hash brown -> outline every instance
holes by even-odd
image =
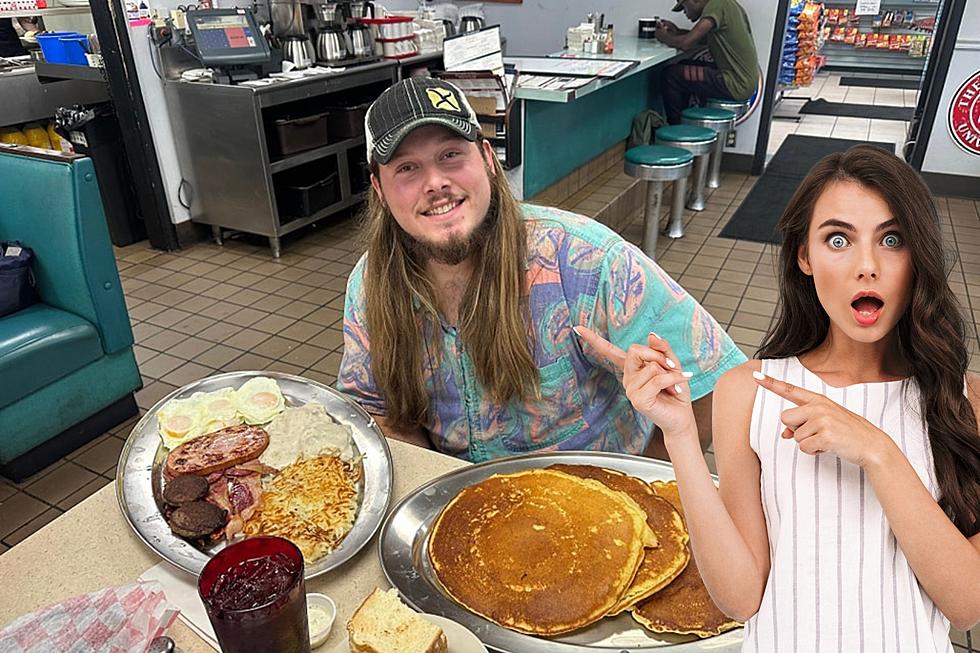
[[[352,528],[358,511],[359,499],[358,485],[361,475],[361,463],[348,464],[333,454],[326,454],[299,461],[285,467],[268,483],[256,510],[246,522],[243,530],[246,535],[273,535],[289,539],[299,547],[307,564],[317,561],[334,549]]]
[[[572,631],[601,619],[613,607],[631,583],[642,560],[645,548],[657,542],[641,507],[628,496],[596,481],[543,468],[490,477],[461,490],[445,507],[434,522],[427,548],[436,575],[449,595],[464,607],[502,626],[526,634],[550,636]]]

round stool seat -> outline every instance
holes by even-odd
[[[670,125],[658,128],[655,133],[656,139],[660,141],[682,143],[686,143],[711,142],[716,138],[716,134],[711,129],[688,125]]]
[[[655,144],[680,147],[689,151],[695,156],[699,156],[709,153],[718,139],[716,130],[705,127],[681,124],[665,126],[655,130]]]
[[[693,155],[688,151],[680,148],[657,145],[645,145],[631,148],[625,152],[625,159],[629,162],[640,165],[657,166],[672,166],[686,163],[693,160]]]
[[[733,120],[737,117],[735,112],[727,109],[705,106],[707,107],[690,107],[682,111],[682,118],[701,121],[718,121]]]
[[[693,166],[693,160],[694,156],[690,151],[680,148],[661,145],[647,145],[630,148],[625,154],[625,161],[624,172],[634,177],[654,181],[669,181],[688,176]]]
[[[729,110],[713,108],[692,107],[684,110],[682,113],[682,120],[683,124],[701,127],[705,127],[721,133],[726,133],[734,128],[736,119],[735,113]]]
[[[740,117],[749,109],[749,100],[740,101],[742,100],[718,98],[711,98],[706,101],[706,106],[715,108],[726,109],[732,111],[736,114],[736,117]]]

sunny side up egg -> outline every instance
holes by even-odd
[[[247,380],[237,391],[238,410],[247,424],[262,424],[268,422],[285,408],[285,401],[277,383],[273,379],[266,377],[258,377]]]
[[[225,388],[208,393],[197,393],[191,398],[198,398],[203,429],[202,433],[210,433],[231,426],[241,424],[242,418],[238,413],[238,397],[236,391],[231,388]]]
[[[195,396],[187,399],[175,399],[168,402],[157,412],[158,428],[165,447],[171,450],[190,439],[201,435],[204,431],[201,417],[199,399]]]

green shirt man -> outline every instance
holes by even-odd
[[[695,25],[689,30],[682,30],[670,21],[662,20],[656,32],[656,38],[668,46],[687,51],[706,43],[714,62],[710,64],[704,62],[686,61],[668,67],[664,72],[663,85],[663,96],[668,122],[675,124],[680,122],[680,112],[690,104],[692,96],[701,103],[710,98],[748,100],[756,89],[758,70],[758,60],[746,12],[736,0],[678,0],[673,10],[682,11]]]

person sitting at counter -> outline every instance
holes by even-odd
[[[655,32],[656,39],[668,46],[687,51],[698,48],[705,40],[714,63],[689,60],[670,65],[664,70],[662,80],[662,94],[667,121],[671,124],[680,124],[681,112],[690,105],[693,96],[701,105],[709,98],[748,100],[756,90],[758,75],[758,60],[746,12],[736,0],[678,0],[672,11],[682,11],[695,24],[690,30],[680,29],[670,20],[661,20]]]
[[[668,339],[649,338],[648,346],[630,349],[623,379],[633,405],[664,428],[698,568],[715,604],[729,617],[746,622],[742,652],[897,650],[951,652],[949,626],[968,632],[980,619],[980,442],[980,377],[968,371],[967,326],[946,276],[939,216],[925,183],[909,165],[892,153],[867,144],[822,158],[802,181],[778,223],[781,236],[779,302],[776,318],[755,359],[724,374],[717,384],[714,449],[720,484],[716,487],[700,450],[688,397],[674,390],[682,377]],[[599,349],[611,347],[583,329],[582,336]]]
[[[746,359],[715,320],[681,287],[633,245],[593,219],[551,208],[521,204],[514,199],[491,144],[480,136],[480,123],[457,87],[433,78],[410,78],[388,88],[370,107],[366,117],[368,158],[373,174],[364,223],[367,251],[349,275],[344,315],[344,352],[336,386],[372,414],[388,436],[474,461],[539,450],[596,450],[665,456],[653,423],[631,407],[619,379],[623,362],[583,349],[571,326],[582,323],[624,347],[654,330],[677,342],[680,359],[691,370],[690,391],[707,439],[710,428],[710,395],[717,377]]]

